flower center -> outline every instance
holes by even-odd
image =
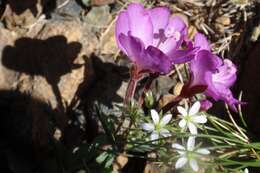
[[[160,123],[159,123],[155,125],[155,129],[156,131],[160,131],[161,127]]]
[[[174,30],[176,29],[172,27],[167,27],[165,30],[165,36],[168,38],[173,38],[177,41],[179,41],[181,36],[180,32]]]
[[[187,121],[185,122],[192,122],[192,116],[188,115],[187,115],[183,118]]]
[[[186,151],[186,156],[188,160],[189,160],[193,159],[194,155],[193,157],[193,152],[191,151]]]

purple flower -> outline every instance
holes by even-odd
[[[184,88],[182,92],[183,95],[190,96],[193,94],[200,92],[204,92],[205,95],[211,97],[216,101],[218,100],[222,100],[229,105],[232,109],[236,111],[236,105],[240,103],[237,99],[234,98],[230,89],[236,80],[236,74],[237,70],[234,64],[230,60],[226,59],[223,60],[217,56],[211,53],[210,47],[208,42],[204,35],[198,33],[195,37],[194,47],[200,47],[196,54],[194,58],[190,63],[190,67],[191,77],[189,82]]]
[[[180,17],[171,17],[169,9],[165,7],[158,7],[150,9],[146,9],[140,4],[135,3],[131,3],[125,11],[120,12],[116,22],[116,37],[117,43],[119,47],[129,58],[135,65],[137,69],[138,73],[145,72],[165,74],[170,72],[173,63],[180,63],[188,61],[192,58],[191,55],[193,49],[179,50],[186,36],[187,32],[187,26]]]
[[[209,100],[205,99],[206,100],[201,100],[200,103],[201,105],[200,110],[202,111],[206,111],[212,107],[212,104]]]

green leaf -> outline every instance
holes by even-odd
[[[109,168],[113,163],[115,156],[112,154],[110,154],[106,161],[105,166],[105,168]]]
[[[90,0],[81,0],[82,2],[85,6],[89,6],[90,4]]]
[[[105,150],[104,152],[103,152],[96,158],[96,162],[100,164],[102,164],[106,159],[109,155]]]
[[[237,161],[226,159],[222,160],[225,162],[220,164],[227,166],[232,165],[243,165],[245,167],[260,167],[260,160],[243,161]]]

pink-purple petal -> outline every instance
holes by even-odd
[[[206,50],[210,51],[211,49],[206,37],[202,34],[201,33],[197,33],[195,36],[194,46],[197,47],[201,48],[199,49],[202,50]]]
[[[122,11],[124,12],[120,12],[116,21],[115,34],[116,32],[116,40],[118,45],[120,49],[126,53],[126,50],[125,49],[121,44],[119,40],[119,35],[121,34],[128,35],[128,33],[130,30],[129,24],[129,20],[128,15],[126,11]]]
[[[230,107],[233,111],[237,111],[236,105],[239,104],[243,104],[243,103],[234,98],[232,93],[230,89],[226,87],[221,84],[215,83],[214,86],[215,86],[217,93],[218,91],[219,98],[216,100],[222,100],[230,106]]]
[[[203,50],[202,50],[198,52],[195,58],[191,61],[190,65],[191,77],[190,87],[195,86],[201,86],[205,85],[209,87],[209,84],[212,83],[212,71],[215,71],[216,69],[216,61],[212,56],[212,55],[209,51]]]
[[[234,83],[236,80],[236,71],[237,71],[235,66],[230,60],[226,59],[225,59],[222,66],[218,67],[218,72],[214,74],[213,75],[213,81],[219,83],[227,87],[231,87]]]
[[[180,32],[181,33],[186,34],[187,30],[187,27],[185,23],[182,18],[178,16],[175,16],[173,17],[169,20],[168,27],[173,27],[175,30]]]
[[[201,111],[206,111],[211,108],[213,104],[211,104],[213,103],[206,99],[201,101],[200,100],[201,106]]]
[[[141,40],[137,38],[131,36],[127,36],[121,33],[119,36],[119,42],[124,48],[125,52],[132,61],[135,62],[138,60],[138,56],[139,58],[142,54],[144,50],[144,46]]]
[[[181,50],[175,50],[169,53],[168,54],[168,55],[173,63],[175,64],[179,64],[184,63],[191,61],[194,57],[194,55],[197,50],[197,48],[191,48],[193,49]]]
[[[155,8],[154,8],[147,10],[152,22],[153,28],[154,35],[155,34],[159,33],[159,30],[164,30],[165,28],[168,24],[169,19],[170,15],[170,10],[166,7],[157,7]]]
[[[142,40],[146,48],[149,45],[151,45],[153,40],[153,27],[151,19],[147,11],[145,10],[143,5],[137,3],[133,3],[128,6],[127,11],[129,18],[128,17],[130,29],[131,35],[138,38]]]
[[[190,45],[187,50],[181,50],[181,46],[183,42],[186,38],[187,30],[187,26],[180,17],[176,17],[170,18],[170,10],[165,7],[160,7],[149,9],[145,9],[142,4],[135,3],[131,3],[126,10],[120,13],[117,19],[116,24],[116,37],[117,43],[119,47],[130,59],[135,65],[138,73],[146,72],[153,73],[165,74],[171,72],[172,64],[177,63],[183,63],[191,60],[194,54],[192,44],[188,44]],[[175,60],[171,59],[175,58]]]
[[[161,51],[158,49],[152,46],[149,46],[146,51],[146,57],[144,57],[142,62],[144,65],[145,66],[146,64],[146,68],[150,69],[151,72],[155,73],[166,74],[170,72],[171,70],[172,64],[168,57]]]

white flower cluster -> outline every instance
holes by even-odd
[[[176,143],[172,144],[172,148],[176,149],[179,156],[178,160],[177,160],[174,168],[179,169],[183,167],[188,163],[191,169],[195,172],[199,172],[199,166],[197,161],[201,156],[210,154],[210,151],[208,149],[196,147],[195,142],[195,135],[199,134],[197,129],[200,124],[205,124],[207,121],[207,117],[199,111],[201,106],[200,102],[196,101],[190,108],[186,108],[179,106],[176,108],[181,115],[181,119],[178,124],[184,133],[188,129],[192,136],[189,137],[187,141],[186,146],[181,145]],[[152,123],[142,123],[141,128],[146,131],[151,133],[150,139],[155,143],[159,138],[160,136],[167,137],[171,136],[170,132],[166,127],[172,119],[172,115],[170,114],[165,115],[161,118],[156,110],[152,109],[151,112]],[[244,169],[244,173],[248,173],[248,169]]]
[[[210,153],[209,150],[205,149],[199,149],[195,147],[195,137],[193,136],[188,138],[187,145],[185,148],[184,146],[177,144],[172,144],[172,148],[176,149],[180,156],[175,165],[176,169],[182,168],[186,163],[189,163],[190,167],[196,172],[200,169],[196,160],[197,156],[202,155],[206,155]],[[195,102],[191,107],[190,109],[185,109],[184,107],[178,106],[177,108],[180,114],[182,119],[179,123],[180,128],[185,132],[188,128],[192,135],[196,135],[198,130],[197,129],[198,124],[203,124],[207,122],[207,119],[205,115],[203,115],[199,112],[200,108],[200,102]],[[171,133],[166,129],[166,125],[170,122],[172,118],[172,114],[168,114],[164,116],[160,119],[160,117],[157,111],[152,109],[151,111],[152,123],[142,123],[141,126],[142,129],[151,133],[150,139],[154,142],[161,136],[163,137],[167,137],[171,136]]]
[[[182,168],[188,162],[193,171],[198,172],[199,168],[197,160],[201,155],[207,155],[211,153],[208,149],[200,148],[195,147],[195,136],[190,136],[192,137],[189,137],[187,142],[186,147],[183,146],[179,144],[172,144],[172,148],[176,149],[180,156],[175,165],[176,170],[177,169]],[[189,130],[192,135],[196,135],[198,132],[197,127],[199,124],[203,124],[207,122],[207,117],[199,112],[200,108],[200,102],[196,101],[189,109],[185,109],[184,107],[178,106],[177,109],[181,115],[181,120],[179,123],[180,128],[184,131]]]

